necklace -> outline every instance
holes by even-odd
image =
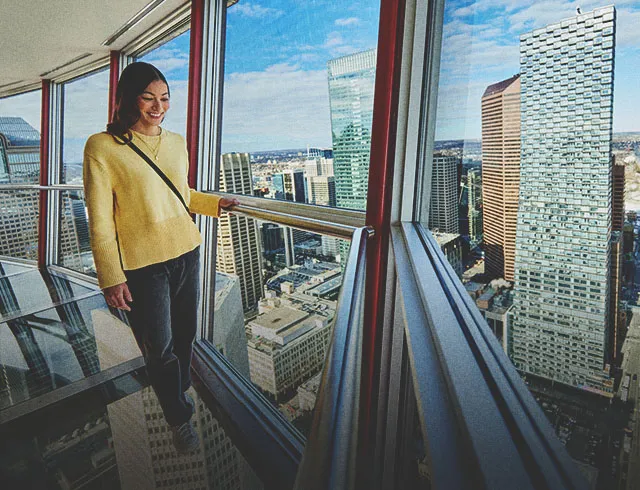
[[[149,144],[140,134],[137,134],[138,138],[148,149],[151,153],[154,159],[157,161],[159,157],[158,157],[162,141],[162,136],[163,134],[162,129],[158,136],[149,136],[149,138],[157,139],[157,143],[154,145]]]

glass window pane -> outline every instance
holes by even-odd
[[[70,191],[58,192],[60,200],[59,243],[59,265],[96,277],[96,272],[93,257],[90,246],[89,237],[88,218],[83,191]]]
[[[62,142],[62,169],[61,182],[68,184],[82,184],[82,167],[84,146],[88,137],[92,134],[105,131],[108,118],[108,88],[109,70],[103,70],[64,84],[63,89],[63,119]]]
[[[38,254],[38,227],[39,205],[39,191],[29,190],[10,190],[0,189],[0,255],[36,261]]]
[[[162,127],[186,137],[189,57],[190,39],[190,29],[158,47],[146,53],[137,59],[156,66],[163,74],[167,80],[170,91],[170,108]]]
[[[228,358],[241,373],[251,380],[272,403],[297,427],[304,433],[308,433],[321,373],[324,363],[342,280],[342,269],[339,260],[341,246],[348,251],[348,243],[336,238],[309,233],[236,215],[223,215],[219,221],[214,317],[205,337],[220,352]]]
[[[39,182],[40,164],[40,129],[41,107],[41,90],[0,99],[0,183],[15,183],[34,184]]]
[[[40,132],[41,90],[0,99],[0,184],[38,184],[40,172]],[[0,255],[37,260],[39,193],[35,191],[16,191],[2,190],[0,194]]]
[[[0,288],[2,292],[0,307],[4,322],[0,324],[0,342],[3,347],[3,355],[0,366],[7,375],[0,398],[0,409],[28,400],[140,356],[129,327],[123,320],[111,315],[100,292],[88,297],[90,290],[52,273],[41,277],[37,270],[0,277]],[[83,294],[84,299],[73,299]],[[16,319],[16,314],[23,315]]]
[[[544,16],[526,4],[450,1],[445,6],[434,151],[422,189],[430,201],[423,204],[419,222],[432,230],[488,324],[538,400],[570,454],[599,489],[637,486],[630,442],[639,436],[640,424],[630,414],[631,404],[638,404],[638,347],[633,339],[638,317],[635,252],[637,165],[640,157],[637,89],[629,83],[638,60],[637,40],[628,35],[640,10],[638,2],[619,6],[578,9],[566,2],[551,2]]]
[[[251,152],[252,162],[270,164],[274,173],[289,170],[301,170],[307,179],[305,163],[309,157],[330,162],[335,180],[337,206],[364,210],[366,206],[376,53],[379,3],[368,0],[337,3],[325,1],[296,2],[269,0],[258,5],[238,3],[228,8],[227,13],[222,139],[222,153]],[[276,183],[266,181],[268,192],[277,197]],[[309,196],[299,196],[296,201],[309,202]]]

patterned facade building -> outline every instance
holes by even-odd
[[[516,242],[514,313],[512,339],[512,361],[522,371],[611,397],[612,383],[608,370],[610,359],[609,320],[612,231],[612,205],[611,156],[615,27],[615,8],[610,6],[572,17],[521,36],[521,82],[522,138],[520,192]]]

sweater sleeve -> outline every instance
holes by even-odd
[[[114,216],[114,198],[111,179],[108,170],[85,149],[83,166],[85,195],[89,221],[90,243],[93,254],[100,288],[105,288],[126,282],[126,277],[122,268],[118,246]]]
[[[189,208],[191,212],[208,216],[219,217],[221,211],[220,206],[220,202],[221,198],[212,194],[200,192],[193,189],[189,189],[190,198],[189,203]]]

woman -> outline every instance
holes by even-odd
[[[157,395],[167,422],[172,427],[174,444],[179,452],[187,452],[199,447],[198,437],[190,421],[194,409],[192,400],[185,392],[191,386],[190,369],[193,342],[197,327],[197,310],[199,291],[199,247],[202,237],[179,197],[152,167],[130,144],[135,145],[155,164],[175,187],[191,212],[214,216],[237,202],[194,191],[187,186],[188,156],[184,139],[179,135],[162,128],[161,124],[169,108],[169,89],[166,79],[153,65],[137,62],[127,66],[122,73],[116,90],[116,107],[113,120],[107,127],[107,132],[92,135],[87,141],[84,152],[84,186],[89,217],[90,237],[99,283],[109,306],[127,311],[134,335],[145,359],[150,381]]]

